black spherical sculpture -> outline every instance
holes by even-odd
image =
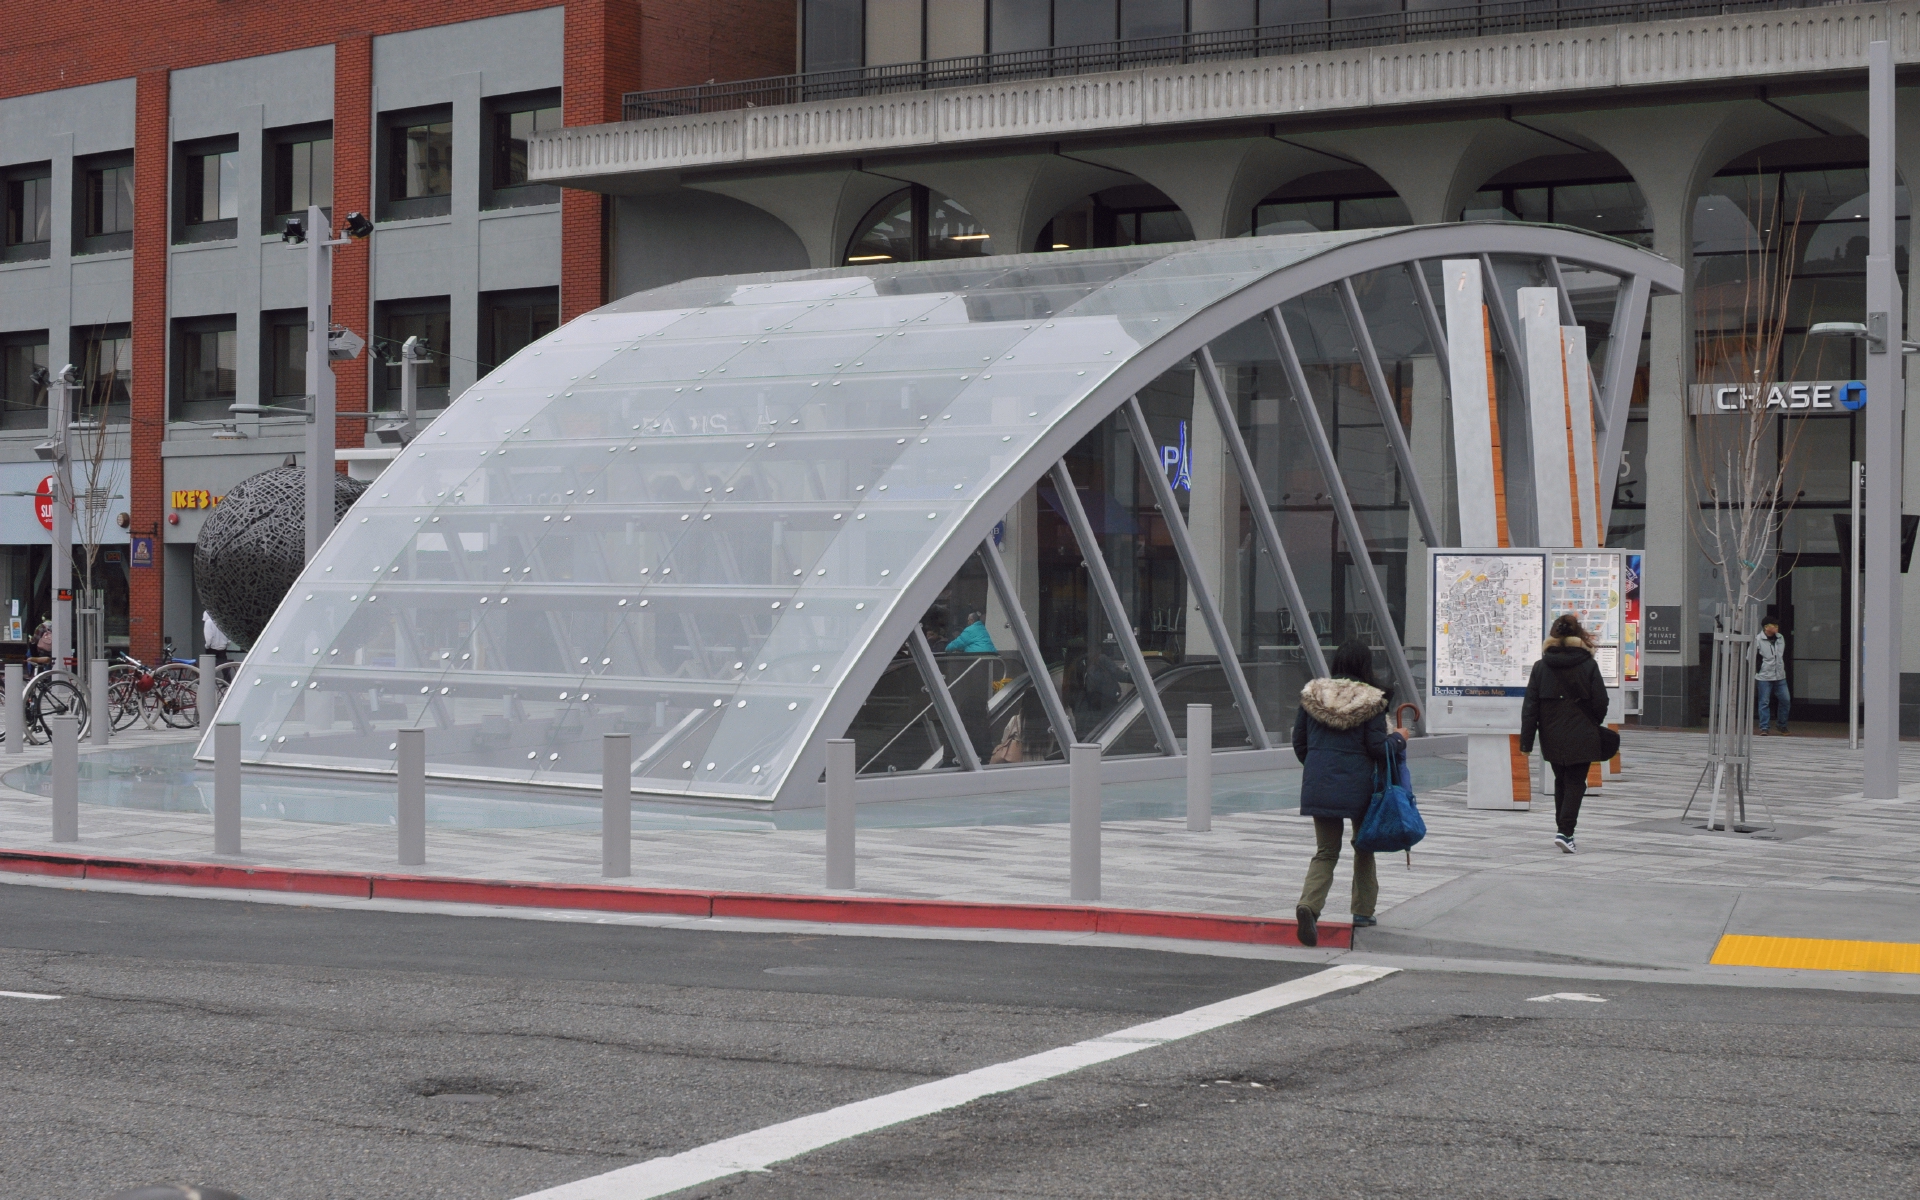
[[[195,582],[203,606],[230,640],[251,646],[303,569],[305,546],[305,468],[282,466],[253,475],[230,489],[203,522],[194,551]],[[334,513],[338,522],[368,486],[365,481],[334,475]]]

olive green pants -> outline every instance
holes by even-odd
[[[1323,911],[1333,880],[1335,867],[1340,857],[1345,822],[1337,818],[1315,817],[1316,851],[1311,861],[1298,904],[1310,910],[1317,916]],[[1377,904],[1378,888],[1374,854],[1355,851],[1352,889],[1351,914],[1361,916],[1373,916]],[[1354,832],[1357,837],[1358,824],[1356,820]]]

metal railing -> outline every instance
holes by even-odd
[[[814,101],[1179,64],[1288,55],[1409,42],[1762,11],[1823,7],[1832,0],[1638,0],[1594,3],[1587,0],[1496,0],[1492,2],[1297,23],[975,55],[627,93],[622,97],[625,120],[694,115]]]

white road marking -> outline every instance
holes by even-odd
[[[1026,1086],[1376,980],[1396,972],[1395,968],[1355,964],[1338,966],[1268,988],[1066,1046],[868,1099],[743,1134],[675,1155],[665,1156],[526,1196],[519,1200],[646,1200],[747,1172],[765,1171],[773,1165],[841,1141]]]
[[[1607,998],[1592,994],[1575,992],[1561,992],[1529,998],[1529,1002],[1559,1002],[1563,1001],[1578,1002],[1605,1003]]]
[[[0,998],[7,998],[38,1001],[50,1001],[62,999],[61,995],[11,991],[0,991]]]

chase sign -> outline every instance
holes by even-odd
[[[1729,415],[1757,410],[1784,416],[1849,415],[1866,405],[1866,387],[1861,381],[1805,381],[1752,384],[1695,384],[1690,387],[1690,412],[1694,415]]]

